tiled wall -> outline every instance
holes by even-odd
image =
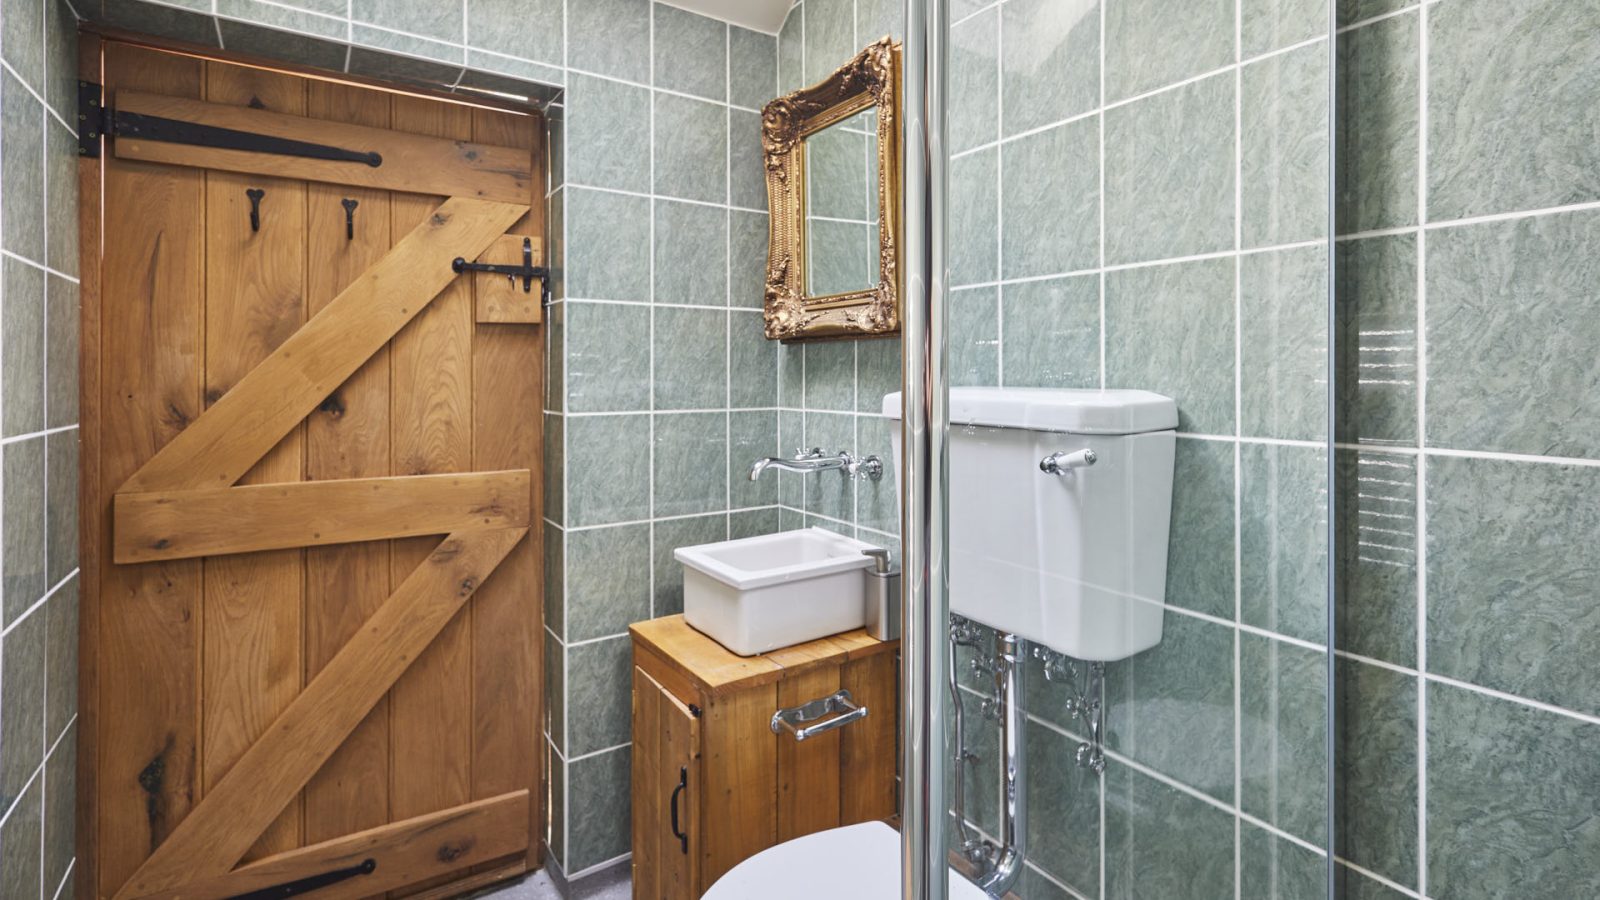
[[[888,547],[899,556],[898,503],[889,424],[880,416],[883,395],[900,389],[902,347],[898,337],[779,346],[779,444],[784,455],[816,447],[830,454],[843,450],[859,456],[878,455],[886,467],[880,481],[850,480],[834,472],[811,474],[780,473],[781,524],[785,528],[820,526]],[[895,0],[802,0],[791,8],[778,37],[779,90],[786,92],[818,82],[853,57],[860,48],[885,35],[902,37],[903,4]]]
[[[76,18],[58,0],[5,0],[0,6],[0,459],[0,752],[0,896],[30,900],[72,896],[69,877],[74,857],[74,803],[77,690],[78,280],[76,140],[72,125],[76,111]]]
[[[547,645],[552,714],[549,731],[557,813],[552,848],[568,873],[576,876],[625,856],[629,849],[630,622],[682,611],[681,570],[672,553],[678,547],[778,529],[778,480],[751,483],[745,475],[752,460],[778,451],[777,349],[761,335],[767,218],[757,112],[776,90],[776,38],[657,3],[634,0],[575,0],[567,5],[566,83],[552,208],[563,275],[552,317],[553,358],[565,368],[552,374],[546,421],[551,448],[564,446],[564,466],[550,473],[547,544],[551,554]]]

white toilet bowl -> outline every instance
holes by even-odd
[[[868,822],[819,832],[779,844],[741,862],[720,878],[703,896],[702,900],[897,900],[901,895],[899,860],[900,836],[893,828],[881,822]],[[987,900],[985,893],[960,874],[950,871],[950,900]]]

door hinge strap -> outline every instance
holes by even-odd
[[[99,157],[100,136],[104,134],[170,143],[334,161],[358,162],[373,167],[380,167],[383,159],[378,152],[354,150],[311,142],[126,111],[108,110],[101,105],[101,86],[90,82],[79,82],[79,132],[80,156]]]
[[[227,898],[227,900],[269,900],[292,897],[323,888],[352,878],[372,874],[377,867],[375,859],[369,858],[359,864],[348,868],[334,870]]]

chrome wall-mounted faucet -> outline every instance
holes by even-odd
[[[881,460],[875,454],[859,459],[845,450],[833,455],[826,455],[819,447],[808,450],[798,450],[793,458],[767,457],[756,460],[751,467],[749,478],[755,482],[767,468],[775,468],[802,473],[838,469],[848,478],[864,477],[874,481],[881,480],[883,468]]]

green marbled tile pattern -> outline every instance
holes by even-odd
[[[1315,900],[1326,897],[1326,857],[1245,821],[1240,827],[1240,855],[1241,859],[1240,880],[1241,896],[1257,900]]]
[[[1212,259],[1113,271],[1105,275],[1106,387],[1150,390],[1173,398],[1178,405],[1180,431],[1207,434],[1234,433],[1235,273],[1232,259]]]
[[[563,0],[467,0],[468,43],[473,47],[557,66],[563,62],[563,38],[565,29]]]
[[[0,505],[3,512],[0,523],[0,586],[3,590],[4,621],[9,625],[44,595],[49,586],[46,575],[46,532],[43,512],[46,505],[45,438],[36,436],[6,444],[0,451],[3,457],[3,483],[5,487]]]
[[[6,257],[0,263],[0,281],[3,285],[3,297],[0,302],[0,375],[0,429],[6,437],[41,431],[45,422],[45,314],[46,306],[45,287],[46,275],[41,269],[12,257]]]
[[[565,508],[565,416],[547,413],[544,418],[545,445],[542,476],[545,501],[544,515],[559,525],[566,523]]]
[[[654,18],[654,86],[719,101],[727,100],[729,67],[727,23],[661,3],[653,3],[652,7]]]
[[[1240,338],[1241,431],[1246,436],[1320,441],[1327,437],[1328,375],[1328,250],[1321,246],[1249,254],[1240,258]]]
[[[1224,73],[1113,109],[1105,113],[1105,204],[1106,262],[1115,264],[1186,256],[1233,249],[1235,214],[1235,88],[1233,75]]]
[[[1244,811],[1303,840],[1320,845],[1325,844],[1327,809],[1327,708],[1328,654],[1249,633],[1241,633],[1240,805]]]
[[[566,321],[566,357],[567,409],[576,412],[634,411],[649,409],[649,379],[640,375],[648,372],[650,361],[650,309],[644,305],[573,301],[562,304]]]
[[[805,407],[809,410],[849,411],[855,408],[855,390],[856,342],[837,341],[808,344],[805,348]],[[834,448],[824,448],[826,452],[834,452]]]
[[[1342,900],[1403,900],[1408,896],[1340,863],[1336,870],[1336,896]]]
[[[899,472],[894,462],[891,429],[898,429],[898,424],[878,417],[857,417],[857,456],[876,455],[883,464],[883,471],[879,480],[864,479],[856,483],[857,501],[856,521],[859,526],[898,535],[900,503],[896,487]]]
[[[78,650],[80,613],[78,577],[74,575],[52,594],[44,611],[47,615],[45,732],[47,741],[53,742],[66,731],[78,713]],[[67,769],[75,768],[76,760],[68,754]],[[65,830],[72,832],[72,818],[69,812]],[[60,753],[52,750],[52,759]]]
[[[717,412],[709,413],[655,414],[654,433],[653,514],[658,517],[702,513],[725,509],[727,496],[728,450],[727,414]]]
[[[768,248],[768,218],[767,214],[734,210],[730,212],[729,280],[729,305],[736,308],[763,309]]]
[[[652,523],[653,537],[653,572],[654,596],[650,611],[652,617],[668,616],[682,612],[684,602],[682,565],[673,554],[676,549],[721,541],[728,537],[729,518],[724,514],[718,514],[663,520]]]
[[[727,311],[717,309],[658,307],[654,311],[654,408],[658,410],[688,409],[705,410],[725,407],[727,399],[728,346],[727,341]]]
[[[650,417],[645,414],[577,416],[564,417],[567,431],[565,465],[568,476],[570,527],[635,521],[649,517],[650,478],[636,466],[618,470],[610,463],[618,459],[649,459]]]
[[[559,866],[565,868],[566,830],[566,795],[567,765],[547,741],[540,749],[546,757],[546,770],[549,774],[550,806],[550,815],[543,828],[545,842]]]
[[[803,21],[804,17],[801,5],[797,4],[788,13],[778,35],[778,90],[780,95],[799,89],[806,84],[802,69],[803,48],[802,43]]]
[[[659,304],[684,304],[706,306],[723,306],[727,303],[728,213],[723,209],[706,205],[660,200],[655,203],[654,260],[654,301]]]
[[[1024,748],[1029,760],[1033,762],[1027,785],[1028,815],[1026,826],[1029,861],[1059,880],[1089,895],[1097,893],[1100,866],[1099,813],[1099,780],[1092,770],[1077,765],[1074,761],[1079,741],[1034,722],[1027,722],[1024,733]]]
[[[7,819],[0,826],[0,893],[7,897],[23,898],[41,896],[42,862],[40,851],[43,826],[43,805],[44,779],[34,779],[20,797],[10,795],[6,798],[9,811]]]
[[[806,0],[803,7],[805,17],[804,40],[805,49],[804,80],[807,85],[817,83],[848,62],[860,48],[855,46],[853,14],[854,0]]]
[[[350,15],[352,19],[386,28],[458,44],[465,43],[464,34],[463,5],[458,3],[440,3],[435,0],[351,0]]]
[[[799,474],[798,478],[803,498],[803,509],[807,512],[849,522],[854,520],[856,484],[838,470]],[[846,450],[856,453],[855,415],[848,413],[806,412],[804,426],[805,430],[804,447],[819,448],[830,455]]]
[[[649,260],[650,200],[643,197],[569,187],[562,189],[566,204],[565,287],[568,297],[583,299],[645,301],[650,299]]]
[[[1432,682],[1428,688],[1428,886],[1431,896],[1481,900],[1509,897],[1570,898],[1600,896],[1600,867],[1594,864],[1600,849],[1600,793],[1592,788],[1600,782],[1600,754],[1595,753],[1600,726]]]
[[[1105,90],[1107,102],[1114,102],[1187,79],[1233,63],[1235,56],[1235,0],[1197,0],[1176,4],[1158,0],[1107,0],[1105,47]]]
[[[1338,451],[1336,473],[1337,523],[1339,527],[1336,645],[1341,650],[1399,665],[1414,666],[1416,658],[1417,504],[1416,458],[1399,454]]]
[[[1427,440],[1430,446],[1561,456],[1600,457],[1600,321],[1594,314],[1594,298],[1600,294],[1600,262],[1592,252],[1600,242],[1600,214],[1587,211],[1445,229],[1430,235],[1428,245],[1428,329]]]
[[[547,333],[547,353],[545,410],[564,411],[567,363],[565,345],[567,302],[555,302],[545,309],[545,326]]]
[[[347,29],[342,21],[290,14],[286,17],[291,19],[296,31],[329,32],[338,40],[322,40],[302,34],[225,19],[217,20],[223,42],[231,51],[325,69],[342,70],[348,47],[342,42]],[[246,8],[253,10],[270,10],[282,15],[283,10],[250,2]]]
[[[77,423],[79,406],[79,285],[53,274],[47,277],[46,294],[46,328],[45,349],[47,426],[53,428]]]
[[[768,476],[753,482],[747,477],[752,465],[758,458],[779,455],[777,411],[738,412],[730,414],[729,463],[730,507],[735,508],[763,506],[774,504],[778,501],[777,479]]]
[[[1418,15],[1408,13],[1340,34],[1336,74],[1338,99],[1335,195],[1337,229],[1340,235],[1415,224],[1418,213],[1419,78]]]
[[[1000,8],[1003,52],[1001,82],[1004,135],[1013,135],[1092,110],[1099,104],[1100,4],[1097,0],[1014,0]]]
[[[948,70],[949,74],[948,140],[951,153],[958,153],[999,139],[997,69],[999,30],[999,9],[995,7],[951,27]]]
[[[870,139],[867,135],[846,129],[843,122],[808,136],[804,142],[806,173],[806,211],[808,216],[867,221],[871,213],[867,206],[868,158]]]
[[[1318,644],[1327,644],[1327,513],[1328,479],[1326,450],[1318,447],[1248,444],[1241,446],[1240,579],[1242,621],[1248,624]]]
[[[730,24],[729,31],[731,82],[729,86],[729,99],[732,104],[758,110],[777,95],[777,41],[773,36]]]
[[[566,655],[565,646],[547,631],[545,637],[544,674],[548,700],[545,726],[550,740],[557,750],[566,752]]]
[[[1002,309],[1004,360],[1004,383],[1008,386],[1087,388],[1099,386],[1100,365],[1099,276],[1088,275],[1004,285],[1002,289]]]
[[[566,531],[558,526],[546,523],[543,550],[544,569],[545,625],[559,638],[565,634],[566,613],[565,602],[566,566],[565,558]]]
[[[999,188],[997,169],[1000,149],[991,148],[954,159],[949,166],[948,248],[952,286],[993,281],[997,278],[999,218],[998,196]]]
[[[323,4],[319,12],[332,13],[336,18],[310,14],[306,11],[275,5],[271,6],[252,0],[217,0],[216,7],[225,45],[234,49],[241,49],[229,42],[232,37],[239,36],[270,43],[272,34],[287,37],[294,33],[301,35],[314,35],[343,42],[348,34],[344,20],[346,8],[330,9],[328,4]],[[244,25],[238,32],[231,32],[229,25]],[[265,29],[243,24],[245,22],[269,26]],[[342,69],[343,63],[342,57],[334,67]],[[243,20],[243,22],[233,22],[219,17]],[[286,45],[284,49],[292,49],[292,45]]]
[[[626,634],[592,642],[567,646],[567,701],[570,709],[582,714],[569,716],[568,756],[579,756],[627,742],[630,736],[631,714],[630,694],[631,646]]]
[[[1600,562],[1593,551],[1600,534],[1600,507],[1593,501],[1600,489],[1600,468],[1518,463],[1494,460],[1435,457],[1428,461],[1427,627],[1429,671],[1592,714],[1600,714],[1600,607],[1594,600]]]
[[[868,289],[879,282],[877,228],[868,222],[845,222],[821,219],[808,219],[806,223],[808,272],[804,291],[807,296],[824,296]]]
[[[999,384],[998,353],[1000,342],[998,331],[998,289],[993,286],[955,291],[949,294],[949,376],[951,386],[984,385]]]
[[[77,214],[79,191],[76,169],[77,147],[75,135],[52,116],[46,119],[46,223],[47,263],[55,271],[76,278],[79,272],[79,239]]]
[[[195,11],[133,0],[101,0],[99,15],[92,17],[96,22],[141,33],[176,39],[214,48],[218,43],[214,19]],[[196,10],[203,6],[209,12],[209,5],[202,0],[175,0]]]
[[[649,617],[651,596],[650,579],[650,532],[647,523],[574,531],[567,536],[567,604],[565,641],[579,642],[622,633],[630,623]]]
[[[1342,27],[1418,5],[1419,0],[1337,0],[1337,10],[1338,24]]]
[[[890,36],[898,40],[904,39],[904,4],[895,0],[856,0],[856,30],[863,44],[884,36]],[[954,21],[962,16],[957,9],[969,0],[956,0],[951,4],[950,21]]]
[[[1600,7],[1566,0],[1526,0],[1513,4],[1483,0],[1454,0],[1429,12],[1429,69],[1428,200],[1430,221],[1600,200],[1600,143],[1594,139],[1600,128],[1600,70],[1593,63],[1600,54]]]
[[[47,466],[46,503],[46,585],[58,585],[79,566],[78,523],[79,497],[79,439],[74,431],[60,431],[47,436],[46,462]]]
[[[1179,439],[1176,445],[1171,522],[1169,528],[1166,588],[1166,604],[1229,619],[1234,617],[1235,593],[1233,530],[1235,499],[1235,468],[1233,447],[1228,443],[1206,440]]]
[[[1241,15],[1242,57],[1247,58],[1327,35],[1329,30],[1329,4],[1333,0],[1241,0]],[[1326,56],[1327,46],[1323,45],[1318,52]]]
[[[29,85],[42,94],[44,90],[44,17],[45,4],[41,2],[22,2],[8,5],[4,19],[0,21],[0,57]]]
[[[1343,658],[1337,664],[1335,772],[1336,781],[1335,848],[1339,857],[1412,889],[1417,885],[1418,771],[1417,682],[1414,676]]]
[[[576,69],[644,84],[650,81],[650,31],[651,21],[649,0],[585,0],[567,4],[567,63]]]
[[[732,206],[765,212],[768,208],[768,198],[760,136],[760,114],[732,108],[729,113],[730,142],[729,146],[730,188],[730,202]],[[765,247],[761,261],[765,262]]]
[[[45,260],[45,202],[43,177],[44,156],[43,107],[9,71],[0,75],[0,141],[7,150],[0,158],[0,181],[7,187],[0,195],[0,220],[3,224],[0,240],[6,250],[36,261]]]
[[[1161,644],[1130,658],[1107,666],[1106,747],[1226,803],[1234,794],[1233,629],[1181,614],[1169,613],[1165,618]]]
[[[1340,442],[1415,446],[1417,438],[1417,253],[1415,236],[1404,233],[1339,242],[1336,246],[1335,267],[1338,334],[1337,346],[1336,427]]]
[[[629,851],[631,837],[630,748],[625,747],[569,763],[570,793],[576,798],[568,824],[571,846],[566,860],[568,871],[577,872],[621,856]]]
[[[764,318],[757,312],[733,311],[730,317],[729,406],[735,409],[777,406],[777,346],[763,337]]]
[[[48,760],[42,777],[45,788],[44,805],[44,874],[45,884],[61,885],[74,861],[75,831],[77,747],[77,733],[75,728],[63,734]]]
[[[724,204],[728,197],[727,169],[728,117],[727,107],[671,94],[654,93],[655,114],[654,137],[654,175],[655,193],[665,196]]]
[[[1241,159],[1242,241],[1245,248],[1276,245],[1327,238],[1329,227],[1329,139],[1328,135],[1329,65],[1328,43],[1319,42],[1248,65],[1241,72]]]
[[[883,399],[887,394],[902,390],[902,343],[898,336],[859,341],[857,345],[857,411],[881,414]]]
[[[0,708],[0,729],[7,737],[0,749],[0,803],[9,808],[21,793],[43,758],[44,736],[46,657],[46,615],[32,615],[13,626],[0,643],[0,681],[6,685],[5,703]],[[14,621],[14,615],[7,615],[8,625]]]
[[[734,539],[775,533],[780,530],[780,516],[778,507],[767,507],[765,508],[732,512],[729,517],[729,538]]]
[[[1099,243],[1098,213],[1099,185],[1094,161],[1098,156],[1098,129],[1095,119],[1084,119],[1021,138],[1002,146],[1002,275],[1011,278],[1061,273],[1091,268],[1097,264]]]
[[[1213,900],[1234,896],[1234,819],[1227,812],[1115,762],[1109,764],[1105,776],[1106,899],[1111,900]]]

